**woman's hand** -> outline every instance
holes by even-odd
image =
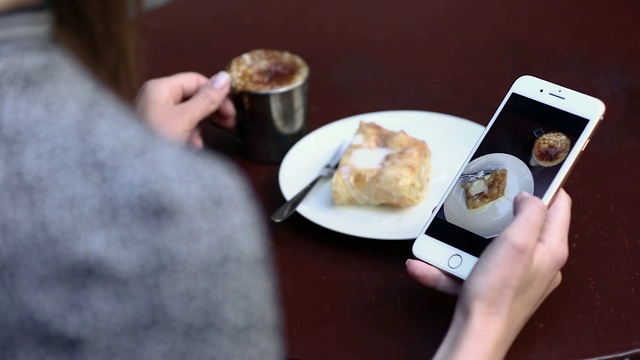
[[[461,358],[500,358],[504,356],[515,338],[530,317],[544,300],[561,282],[561,269],[568,257],[568,237],[571,207],[571,199],[562,188],[548,209],[539,199],[528,194],[519,194],[515,200],[515,219],[484,251],[468,279],[463,283],[453,279],[427,264],[416,260],[408,260],[407,272],[422,284],[448,293],[460,295],[452,324],[436,357],[450,359]]]
[[[203,143],[198,126],[206,118],[213,114],[213,120],[221,126],[228,128],[235,126],[235,120],[236,112],[232,102],[227,96],[230,90],[230,78],[228,73],[222,71],[208,79],[201,74],[189,72],[151,80],[144,83],[138,94],[136,101],[136,108],[139,113],[152,128],[160,134],[171,140],[181,143],[187,143],[199,148],[203,147]]]

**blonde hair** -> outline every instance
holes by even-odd
[[[135,26],[132,15],[138,14],[141,8],[140,1],[118,0],[49,0],[55,18],[54,37],[76,55],[83,64],[109,88],[126,100],[132,100],[135,95],[137,82],[135,54],[136,50]]]

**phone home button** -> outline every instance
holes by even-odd
[[[462,258],[460,255],[456,254],[454,255],[452,255],[448,260],[448,266],[453,269],[459,268],[462,263]]]

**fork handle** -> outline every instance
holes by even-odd
[[[295,211],[298,206],[306,196],[323,176],[318,176],[297,194],[289,200],[278,209],[271,215],[271,220],[275,222],[280,222],[288,218]]]

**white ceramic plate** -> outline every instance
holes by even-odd
[[[456,186],[445,201],[444,206],[445,218],[451,223],[487,238],[497,236],[513,219],[513,201],[516,195],[522,191],[533,193],[534,189],[533,175],[525,163],[516,157],[508,154],[500,153],[492,153],[472,160],[465,169],[464,173],[474,173],[481,170],[488,170],[507,169],[507,184],[504,196],[486,205],[474,210],[467,209],[465,192],[462,186]]]
[[[335,206],[332,201],[330,177],[318,183],[297,209],[298,213],[320,226],[342,233],[354,236],[373,239],[392,240],[415,239],[423,227],[431,212],[439,201],[483,131],[483,126],[465,119],[440,113],[417,111],[384,111],[353,116],[330,123],[310,133],[293,146],[284,158],[279,171],[279,184],[285,198],[290,199],[313,179],[341,145],[350,142],[358,127],[360,121],[373,122],[391,130],[403,130],[411,136],[426,141],[432,153],[429,192],[421,204],[409,208],[399,209],[383,206]]]

